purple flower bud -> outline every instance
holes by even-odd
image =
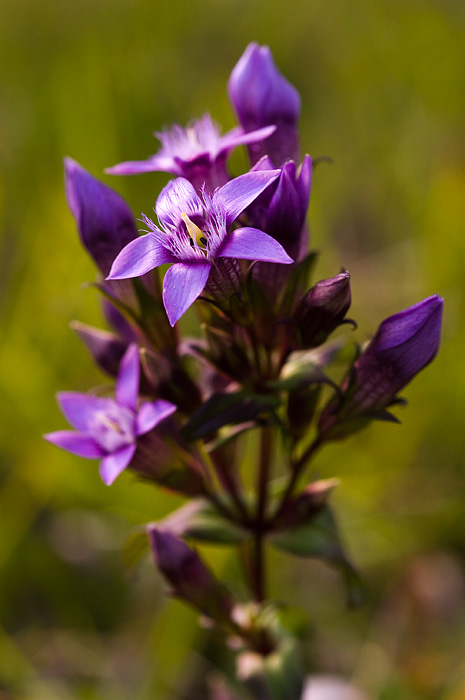
[[[204,614],[219,622],[229,621],[233,605],[232,597],[225,587],[215,578],[196,552],[181,540],[168,531],[149,526],[148,534],[155,561],[162,574],[167,578],[173,589],[174,594],[192,604]]]
[[[344,414],[354,415],[381,410],[391,403],[399,392],[416,374],[433,360],[439,349],[443,309],[443,299],[434,295],[384,320],[379,327],[377,333],[354,365],[355,383],[344,409]]]
[[[396,400],[398,392],[411,381],[415,375],[433,360],[439,349],[443,307],[443,299],[435,294],[414,305],[388,318],[381,323],[375,336],[353,366],[352,371],[342,388],[342,398],[335,398],[322,412],[319,425],[320,435],[326,439],[339,439],[365,426],[370,418],[389,417],[385,409]]]
[[[128,347],[128,343],[119,336],[111,332],[107,331],[84,324],[78,321],[71,322],[71,327],[78,335],[84,343],[93,359],[99,367],[112,376],[116,377],[119,369],[120,363]]]
[[[306,253],[308,248],[307,231],[305,221],[309,203],[312,178],[312,161],[309,155],[306,155],[301,165],[297,167],[294,161],[288,161],[282,166],[279,179],[273,183],[264,191],[250,207],[249,214],[253,225],[265,231],[282,245],[288,254],[296,261],[300,260]],[[251,169],[255,172],[272,169],[272,163],[268,157],[264,157]]]
[[[299,331],[301,344],[305,348],[314,347],[323,343],[334,329],[341,324],[350,306],[351,302],[350,275],[346,270],[334,277],[319,281],[315,286],[311,288],[301,300],[294,315],[294,320]]]
[[[270,49],[251,42],[231,73],[228,85],[228,92],[241,126],[248,132],[273,124],[277,127],[275,132],[266,140],[248,146],[250,158],[253,164],[263,156],[268,155],[277,168],[289,159],[299,161],[299,146],[298,123],[300,111],[300,97],[297,91],[283,76],[275,66]]]
[[[69,207],[76,221],[81,241],[105,277],[109,274],[114,259],[121,250],[138,235],[134,218],[128,206],[119,194],[95,178],[72,159],[66,157],[65,164],[66,195]]]

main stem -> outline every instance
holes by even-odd
[[[255,599],[259,602],[263,601],[266,596],[266,583],[264,541],[264,536],[266,529],[266,515],[268,491],[268,487],[270,472],[271,442],[271,428],[263,428],[260,438],[260,449],[257,488],[257,510],[254,531],[254,544],[252,568],[252,581]]]

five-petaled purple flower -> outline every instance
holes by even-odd
[[[76,431],[59,431],[47,434],[45,438],[59,447],[82,457],[100,459],[100,474],[105,484],[110,485],[129,464],[136,450],[137,437],[147,433],[176,410],[176,405],[166,401],[144,402],[138,408],[138,399],[140,370],[137,344],[132,344],[125,353],[121,363],[115,389],[115,398],[91,396],[75,392],[62,392],[58,394],[58,400],[64,414]]]
[[[173,326],[204,290],[211,272],[216,272],[218,258],[229,258],[289,264],[292,260],[281,245],[266,233],[258,229],[249,227],[238,228],[228,233],[229,228],[237,218],[280,174],[279,170],[245,173],[214,191],[212,197],[204,191],[197,193],[193,185],[182,177],[172,181],[163,189],[156,203],[156,213],[158,217],[160,228],[144,215],[144,220],[150,230],[148,234],[135,239],[122,250],[113,263],[109,279],[121,279],[137,277],[162,264],[174,263],[164,277],[163,300],[170,322]]]
[[[267,138],[276,130],[274,125],[247,132],[241,127],[237,127],[222,135],[217,124],[211,119],[210,115],[206,114],[200,119],[194,121],[185,128],[175,124],[171,129],[155,133],[162,146],[158,153],[142,161],[127,161],[109,168],[106,172],[117,175],[129,175],[155,171],[168,172],[187,179],[199,189],[204,185],[209,192],[230,180],[226,167],[226,161],[231,151],[239,145],[254,144]]]

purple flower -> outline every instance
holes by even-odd
[[[355,378],[355,388],[349,399],[344,411],[352,415],[370,411],[381,410],[394,400],[399,391],[422,369],[434,359],[439,348],[443,309],[443,299],[435,294],[414,305],[384,320],[380,325],[376,334],[354,366]]]
[[[234,68],[229,79],[228,88],[230,98],[242,127],[248,132],[273,124],[277,127],[275,132],[264,141],[250,145],[248,149],[252,163],[256,162],[264,155],[268,155],[276,166],[280,166],[288,159],[299,161],[298,121],[300,112],[300,98],[298,92],[283,76],[275,66],[272,55],[268,47],[251,42]]]
[[[158,153],[142,161],[128,161],[109,168],[106,172],[117,175],[128,175],[154,171],[168,172],[187,179],[199,190],[204,183],[207,190],[211,191],[224,184],[230,179],[226,167],[226,161],[231,151],[239,145],[255,143],[270,136],[276,128],[272,125],[246,133],[240,126],[221,136],[218,125],[211,119],[210,115],[206,114],[200,119],[194,121],[185,128],[175,125],[170,129],[155,134],[162,146]]]
[[[320,434],[329,439],[340,438],[364,426],[370,418],[389,417],[384,409],[395,402],[398,392],[412,380],[415,375],[433,360],[439,349],[443,307],[443,299],[435,294],[414,305],[386,319],[381,323],[375,336],[355,363],[352,370],[343,387],[342,400],[338,398],[330,402],[320,417]]]
[[[60,447],[81,457],[101,459],[100,466],[100,474],[105,484],[110,485],[129,464],[136,450],[137,438],[148,432],[176,410],[176,406],[166,401],[144,402],[138,408],[138,396],[140,369],[137,344],[131,344],[121,362],[115,389],[115,398],[96,397],[74,392],[63,392],[58,395],[58,400],[64,414],[76,431],[59,431],[45,435],[47,440]]]
[[[174,263],[165,275],[163,289],[163,300],[170,324],[174,325],[201,293],[212,275],[210,285],[222,286],[219,274],[221,258],[256,260],[289,264],[292,260],[278,242],[262,231],[251,227],[238,228],[228,234],[229,227],[262,191],[279,176],[279,171],[250,172],[236,178],[215,191],[211,197],[204,191],[197,193],[193,185],[182,177],[172,181],[163,189],[156,203],[156,211],[160,228],[144,215],[144,220],[150,230],[148,234],[134,240],[119,254],[112,266],[109,279],[121,279],[139,276],[160,265],[167,263]]]

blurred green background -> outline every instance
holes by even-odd
[[[435,292],[446,298],[443,342],[439,358],[405,392],[410,406],[398,410],[402,426],[380,424],[322,453],[315,465],[319,475],[342,477],[334,502],[351,552],[366,580],[368,602],[360,612],[346,611],[339,577],[321,565],[272,554],[273,596],[303,606],[313,627],[305,645],[311,668],[351,677],[376,699],[465,699],[465,323],[465,5],[462,0],[350,0],[285,3],[274,0],[0,0],[0,243],[0,700],[167,700],[203,697],[193,690],[210,668],[209,634],[197,631],[196,614],[164,596],[164,585],[149,560],[129,575],[122,566],[121,551],[134,525],[161,517],[180,503],[179,499],[139,484],[125,474],[109,489],[99,479],[95,462],[75,458],[42,441],[41,434],[64,426],[53,396],[60,389],[86,390],[104,381],[68,325],[73,318],[101,326],[97,294],[81,285],[94,278],[94,266],[81,249],[63,192],[62,156],[69,155],[124,195],[136,214],[149,213],[166,175],[155,174],[119,179],[103,175],[103,169],[122,160],[142,158],[158,149],[150,133],[174,122],[182,124],[208,110],[225,130],[235,125],[225,88],[230,71],[250,40],[269,45],[281,70],[302,94],[302,148],[314,156],[330,155],[336,163],[316,170],[310,212],[313,246],[321,251],[318,278],[335,275],[343,264],[352,273],[353,316],[359,321],[358,340],[369,338],[382,318]],[[237,573],[229,553],[211,548],[205,554],[228,579]],[[246,163],[241,153],[232,159],[238,172]]]

